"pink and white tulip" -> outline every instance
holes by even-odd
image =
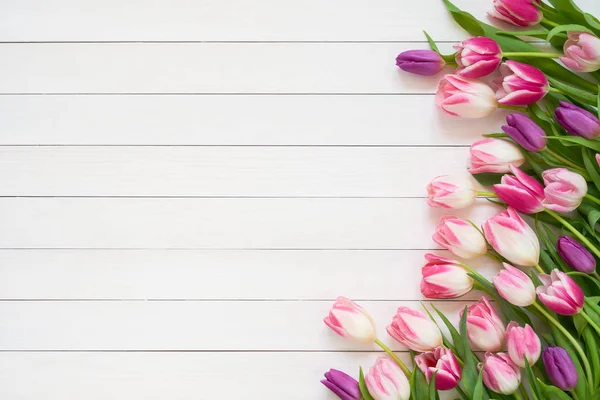
[[[468,337],[471,343],[480,350],[493,352],[501,350],[505,339],[505,328],[502,321],[486,297],[482,297],[477,303],[468,306],[466,320]]]
[[[478,194],[475,190],[471,178],[464,176],[455,176],[443,175],[435,178],[427,185],[428,199],[428,205],[434,207],[452,209],[460,209],[470,206],[475,200]]]
[[[500,71],[502,75],[502,79],[495,81],[498,88],[496,95],[499,104],[513,106],[521,106],[535,103],[542,99],[549,91],[549,84],[547,79],[543,72],[533,66],[511,60],[509,60],[500,65]]]
[[[525,327],[520,327],[516,322],[512,321],[507,327],[506,334],[506,343],[507,351],[512,361],[521,368],[525,368],[526,364],[525,359],[529,365],[532,366],[537,362],[541,354],[541,342],[538,336],[530,325],[526,324]]]
[[[455,356],[451,350],[443,347],[436,347],[433,351],[422,353],[414,358],[415,364],[425,376],[428,384],[435,373],[435,386],[437,390],[450,390],[456,387],[460,381],[462,374],[460,366]]]
[[[512,263],[522,266],[532,267],[538,264],[540,253],[540,244],[538,238],[535,233],[531,228],[519,215],[515,210],[510,207],[506,210],[501,212],[485,222],[483,226],[484,235],[492,247],[502,256]]]
[[[494,0],[493,5],[493,9],[487,13],[492,17],[516,26],[523,27],[527,27],[535,25],[542,21],[543,15],[542,11],[535,6],[535,4],[540,4],[540,0]]]
[[[388,334],[404,346],[414,351],[423,352],[429,351],[443,344],[442,337],[440,330],[435,323],[434,323],[422,312],[405,307],[399,307],[396,314],[393,318],[392,323],[387,328]]]
[[[437,298],[446,299],[459,297],[471,291],[473,284],[473,279],[468,275],[468,271],[455,261],[429,253],[425,255],[427,263],[422,269],[421,293],[428,298]]]
[[[503,263],[504,269],[497,274],[493,279],[493,283],[500,296],[512,304],[521,307],[526,307],[532,304],[536,301],[536,289],[530,277],[520,270],[506,263]]]
[[[486,387],[495,392],[500,394],[509,395],[517,391],[521,382],[521,375],[519,367],[513,363],[509,356],[504,353],[500,353],[494,354],[486,352],[484,362],[479,364],[479,370],[483,369],[482,374],[483,381]]]
[[[471,167],[468,171],[472,174],[487,173],[505,173],[510,172],[510,166],[520,166],[526,161],[519,148],[514,144],[506,140],[491,138],[487,138],[478,141],[472,144],[470,149],[471,161]]]
[[[520,212],[527,214],[531,214],[540,212],[544,210],[542,203],[544,199],[544,186],[536,180],[523,172],[517,167],[510,165],[509,167],[513,175],[504,175],[501,179],[501,183],[493,186],[494,190],[500,199],[504,201],[509,206]]]
[[[551,210],[563,213],[572,211],[578,208],[586,194],[588,189],[586,180],[580,175],[565,168],[556,168],[547,170],[542,173],[542,177],[546,186],[544,192],[546,197],[543,203],[544,207]]]
[[[328,316],[324,319],[324,323],[340,336],[362,343],[370,343],[376,341],[376,331],[375,324],[371,316],[359,305],[344,297],[338,297],[331,309]]]
[[[600,39],[592,34],[581,32],[568,32],[568,40],[564,43],[563,50],[565,55],[559,58],[568,69],[580,72],[592,72],[600,69]]]
[[[410,385],[406,376],[396,362],[387,357],[380,357],[370,369],[365,377],[365,381],[368,391],[375,400],[409,400],[410,396]]]
[[[577,314],[582,310],[584,303],[584,295],[582,290],[570,276],[554,268],[550,275],[540,274],[539,277],[543,285],[537,287],[536,291],[540,300],[547,308],[556,313],[562,315],[573,315]]]
[[[455,216],[446,215],[441,218],[440,222],[437,226],[432,238],[437,244],[450,251],[455,255],[462,258],[472,258],[487,254],[487,243],[480,231],[469,222]]]
[[[494,92],[489,86],[481,82],[456,75],[445,75],[445,78],[440,81],[436,96],[436,104],[446,113],[453,116],[458,116],[466,118],[481,118],[489,115],[497,109],[498,105]]]
[[[456,62],[459,68],[455,73],[466,78],[479,78],[490,74],[496,70],[502,61],[502,51],[497,42],[492,39],[485,37],[476,37],[465,40],[453,47],[457,51],[455,56]]]

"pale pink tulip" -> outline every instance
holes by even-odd
[[[540,212],[544,210],[542,203],[544,199],[544,186],[536,180],[523,172],[517,167],[510,165],[509,167],[513,175],[504,175],[501,179],[501,184],[493,185],[494,190],[500,199],[504,201],[509,206],[520,212],[527,214],[531,214]]]
[[[432,238],[437,244],[450,251],[455,255],[462,258],[472,258],[487,254],[487,244],[483,236],[480,231],[467,221],[455,216],[445,215],[441,219]]]
[[[376,341],[376,331],[375,324],[371,316],[361,307],[345,297],[338,297],[331,309],[328,316],[324,319],[324,323],[341,336],[362,343],[369,343]]]
[[[436,324],[434,323],[422,312],[405,307],[399,307],[396,314],[393,318],[391,325],[387,326],[387,331],[393,338],[406,347],[414,351],[422,352],[429,351],[437,347],[442,345],[442,336],[440,331]]]
[[[556,168],[547,170],[542,173],[542,177],[546,186],[544,192],[546,197],[543,203],[544,207],[551,210],[563,213],[572,211],[578,208],[586,194],[588,189],[586,180],[580,175],[565,168]]]
[[[505,339],[505,328],[502,321],[486,297],[482,297],[478,302],[468,306],[467,311],[467,330],[469,341],[480,350],[493,352],[501,350]]]
[[[510,172],[510,166],[520,166],[526,161],[519,148],[514,144],[506,140],[490,138],[486,138],[478,141],[472,144],[470,149],[471,161],[471,167],[468,171],[473,174],[486,173],[505,173]]]
[[[540,4],[540,0],[493,0],[493,9],[487,13],[492,17],[519,27],[529,27],[537,24],[543,19],[543,12],[535,6]]]
[[[500,71],[503,77],[495,81],[497,88],[496,96],[500,105],[521,106],[535,103],[542,99],[549,91],[549,84],[545,75],[538,69],[530,65],[509,60],[500,65]]]
[[[497,393],[509,395],[517,391],[521,382],[521,375],[519,367],[515,365],[507,354],[503,353],[492,354],[488,352],[485,356],[484,362],[479,364],[478,369],[483,369],[482,376],[485,386]]]
[[[376,400],[409,400],[410,396],[410,385],[406,376],[396,362],[387,357],[380,357],[370,369],[365,378],[365,382],[370,395]]]
[[[564,43],[563,50],[565,55],[559,58],[566,67],[572,70],[580,72],[592,72],[600,69],[600,38],[588,33],[572,31],[568,33],[568,40]]]
[[[467,207],[473,203],[477,197],[477,193],[470,178],[463,176],[455,176],[443,175],[435,178],[427,185],[428,199],[428,206],[435,207],[453,209],[459,209]]]
[[[473,279],[469,276],[467,271],[456,261],[429,253],[425,255],[427,263],[422,269],[421,293],[428,298],[441,298],[445,299],[459,297],[471,291],[473,284]]]
[[[457,51],[455,56],[457,64],[459,68],[455,73],[466,78],[479,78],[490,74],[496,70],[502,61],[502,51],[497,42],[492,39],[485,37],[476,37],[465,40],[453,47]]]
[[[526,367],[525,359],[529,365],[532,366],[537,362],[541,354],[541,342],[538,336],[530,325],[525,325],[525,327],[520,327],[516,322],[512,321],[507,327],[506,334],[506,343],[507,351],[512,361],[518,366],[522,368]]]
[[[503,263],[504,269],[497,274],[493,279],[493,283],[500,296],[512,304],[521,307],[525,307],[533,304],[536,300],[536,289],[530,277],[520,270],[506,263]]]
[[[435,373],[435,386],[437,390],[450,390],[456,387],[460,381],[462,374],[460,366],[455,356],[451,350],[443,347],[436,347],[433,351],[422,353],[414,358],[415,364],[425,376],[428,384]]]
[[[436,96],[436,104],[449,115],[458,116],[466,118],[481,118],[489,115],[497,109],[498,105],[494,92],[489,86],[481,82],[456,75],[447,75],[440,81]]]
[[[543,285],[537,287],[536,291],[540,300],[547,308],[556,313],[562,315],[573,315],[577,314],[582,310],[584,303],[584,295],[582,290],[572,278],[564,272],[554,269],[550,275],[540,274],[539,277]]]

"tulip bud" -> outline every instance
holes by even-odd
[[[485,354],[484,363],[480,363],[478,367],[480,370],[483,369],[482,376],[485,386],[497,393],[509,395],[517,391],[520,385],[521,379],[520,369],[512,361],[509,356],[504,353],[491,354],[489,352]]]
[[[438,298],[445,299],[458,297],[470,292],[473,286],[473,279],[469,276],[467,271],[457,262],[453,260],[441,257],[429,253],[425,255],[427,263],[422,269],[421,293],[428,298]]]
[[[493,5],[494,9],[488,12],[490,16],[513,25],[521,27],[529,27],[537,24],[543,19],[543,12],[535,6],[540,4],[540,0],[494,0]]]
[[[595,157],[598,165],[599,165],[600,168],[600,154],[596,153]]]
[[[542,358],[546,373],[553,385],[565,391],[573,390],[576,386],[578,381],[578,374],[575,366],[571,358],[565,349],[561,347],[550,346],[546,348],[542,354]]]
[[[362,343],[369,343],[376,341],[376,330],[374,321],[368,313],[361,307],[345,297],[338,297],[331,309],[328,316],[324,319],[324,323],[341,336]]]
[[[509,167],[514,175],[504,175],[501,179],[501,184],[493,185],[494,190],[500,199],[504,201],[509,206],[520,212],[527,214],[532,214],[540,212],[544,210],[542,203],[544,196],[544,189],[543,185],[533,178],[523,172],[517,167],[510,165]]]
[[[559,59],[569,69],[580,72],[592,72],[600,69],[600,39],[592,34],[581,32],[574,32],[568,32],[568,40],[564,43],[563,50],[565,55]]]
[[[409,400],[410,396],[410,383],[400,367],[392,360],[386,357],[379,357],[376,362],[375,365],[371,367],[368,373],[365,377],[365,381],[368,391],[375,400]]]
[[[497,42],[492,39],[485,37],[473,37],[453,46],[457,51],[455,58],[459,69],[454,73],[466,78],[479,78],[490,74],[496,70],[502,61],[502,51]]]
[[[419,311],[411,309],[407,307],[399,307],[396,314],[393,318],[392,323],[387,328],[387,333],[404,346],[414,351],[422,352],[429,351],[437,347],[442,345],[442,336],[440,331],[436,324],[431,321],[426,315]]]
[[[467,307],[467,317],[466,317],[468,337],[471,343],[479,349],[485,351],[497,351],[501,350],[505,339],[505,328],[502,321],[486,297],[482,297],[477,303],[472,304]]]
[[[445,215],[441,219],[432,238],[437,244],[450,251],[455,255],[462,258],[472,258],[487,254],[487,243],[481,232],[477,229],[469,222],[455,216]]]
[[[534,303],[536,299],[536,293],[534,285],[530,278],[524,273],[518,269],[506,263],[503,263],[504,269],[497,274],[493,279],[493,283],[500,296],[512,304],[521,307],[525,307]]]
[[[415,364],[425,376],[428,383],[430,382],[435,373],[435,386],[437,390],[450,390],[456,387],[460,381],[462,375],[459,363],[451,350],[443,347],[436,347],[433,351],[420,354],[414,358]]]
[[[557,242],[557,250],[562,259],[573,269],[577,271],[587,273],[589,274],[594,272],[596,268],[596,261],[593,255],[581,244],[574,239],[568,236],[560,236]]]
[[[324,374],[326,379],[320,381],[325,386],[342,400],[361,400],[362,398],[358,381],[341,371],[335,369],[331,369]]]
[[[583,137],[589,139],[594,139],[600,136],[600,120],[593,114],[571,103],[564,101],[560,101],[559,106],[555,110],[554,116],[557,121],[566,131],[574,135]]]
[[[435,178],[427,185],[428,199],[428,206],[435,207],[453,209],[461,209],[469,206],[476,200],[477,193],[474,189],[471,179],[465,176],[455,176],[443,175]]]
[[[578,208],[587,193],[587,182],[581,175],[564,168],[556,168],[547,170],[542,173],[542,177],[546,186],[544,190],[546,199],[543,202],[544,207],[551,210],[563,213],[572,211]]]
[[[441,56],[436,52],[432,50],[409,50],[398,55],[396,59],[396,65],[401,69],[408,72],[420,75],[429,76],[435,75],[443,69],[445,65],[445,62]]]
[[[556,313],[562,315],[573,315],[577,314],[582,310],[584,303],[584,295],[582,290],[570,276],[554,268],[550,275],[542,274],[538,276],[542,283],[542,286],[538,286],[536,290],[539,299],[547,308]]]
[[[531,367],[535,364],[539,358],[541,353],[541,342],[531,326],[527,324],[523,327],[519,327],[517,323],[513,321],[507,326],[506,337],[506,345],[508,353],[512,361],[518,366],[522,368],[526,367],[525,359]]]
[[[512,263],[523,266],[531,267],[537,265],[539,261],[540,251],[540,246],[538,238],[535,233],[531,228],[518,214],[515,210],[510,207],[508,209],[494,216],[483,224],[483,230],[486,238],[492,247],[502,256]]]
[[[487,85],[481,82],[456,75],[445,75],[444,79],[440,81],[436,95],[436,102],[437,106],[450,115],[468,118],[479,118],[487,116],[494,112],[498,106],[496,98],[492,89]]]
[[[498,88],[496,95],[499,104],[513,106],[521,106],[535,103],[542,99],[549,91],[549,84],[547,79],[543,72],[533,66],[511,60],[509,60],[500,65],[500,71],[502,75],[502,79],[495,81]]]
[[[547,140],[545,137],[546,135],[543,129],[532,120],[523,114],[510,114],[506,117],[507,125],[502,126],[502,130],[508,135],[517,143],[526,150],[530,152],[538,152],[542,150],[546,147]]]
[[[473,143],[470,149],[471,161],[471,167],[468,171],[472,174],[487,173],[503,173],[510,172],[510,165],[519,166],[525,162],[525,158],[518,147],[509,141],[499,139],[487,138]]]

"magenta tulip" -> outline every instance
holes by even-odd
[[[361,307],[345,297],[338,297],[331,309],[328,316],[324,319],[324,323],[340,336],[362,343],[369,343],[376,341],[376,330],[374,321],[368,313]]]
[[[497,274],[493,279],[493,283],[500,296],[512,304],[521,307],[525,307],[534,303],[536,299],[536,292],[534,284],[527,274],[516,268],[506,263],[503,263],[504,269]]]
[[[546,186],[544,190],[545,196],[543,203],[544,207],[551,210],[563,213],[572,211],[578,208],[586,194],[588,189],[586,180],[580,175],[565,168],[555,168],[547,170],[542,173],[542,177]]]
[[[564,56],[559,58],[568,69],[580,72],[591,72],[600,69],[600,39],[594,35],[584,32],[578,32],[572,31],[568,33],[568,39],[563,45]]]
[[[547,79],[543,72],[536,68],[530,65],[509,60],[500,65],[500,71],[502,75],[502,79],[495,82],[498,87],[496,94],[499,104],[513,106],[521,106],[535,103],[542,99],[549,91],[549,84]]]
[[[493,10],[487,12],[490,16],[513,25],[521,27],[527,27],[535,25],[542,21],[543,15],[542,11],[535,6],[540,4],[539,0],[494,0],[493,5]]]
[[[380,357],[370,369],[365,378],[365,382],[370,395],[376,400],[409,400],[410,396],[410,385],[406,376],[396,362],[387,357]]]
[[[429,384],[435,373],[435,386],[437,390],[450,390],[456,387],[460,381],[462,375],[460,366],[455,356],[451,350],[443,347],[436,347],[433,351],[422,353],[414,358],[415,364],[425,376]]]
[[[487,116],[494,112],[497,108],[498,104],[493,90],[487,85],[481,82],[456,75],[445,75],[444,79],[440,80],[436,96],[436,104],[445,112],[450,115],[468,118],[479,118]]]
[[[522,368],[526,367],[525,359],[529,365],[532,366],[537,362],[541,354],[541,342],[538,336],[530,325],[525,325],[525,327],[520,327],[516,322],[512,321],[507,327],[506,334],[506,343],[507,351],[512,361],[518,366]]]
[[[540,273],[539,278],[543,285],[536,288],[539,299],[547,308],[556,313],[562,315],[573,315],[577,314],[582,310],[584,303],[584,295],[582,290],[570,276],[554,268],[550,275]]]
[[[487,138],[478,141],[472,144],[470,149],[471,161],[471,167],[468,171],[473,174],[486,173],[503,173],[510,172],[510,166],[520,166],[526,161],[519,148],[513,143],[501,139]]]
[[[520,212],[527,214],[532,214],[540,212],[544,210],[542,203],[544,199],[544,189],[543,185],[533,178],[526,174],[517,167],[510,165],[509,167],[513,175],[504,175],[501,179],[501,184],[493,185],[494,190],[500,199],[504,201],[509,206]]]
[[[462,258],[472,258],[487,254],[487,243],[480,231],[469,222],[455,216],[445,215],[441,219],[432,238],[437,244],[450,251],[455,255]]]
[[[467,271],[456,261],[428,253],[425,256],[427,263],[422,269],[421,293],[428,298],[439,298],[446,299],[459,297],[471,291],[473,284],[473,279],[469,276]]]
[[[409,50],[398,55],[396,59],[396,65],[401,69],[407,72],[425,76],[431,76],[436,74],[444,68],[445,62],[441,56],[436,52],[432,50]]]
[[[486,297],[482,297],[477,303],[472,304],[467,307],[467,318],[466,316],[468,338],[473,345],[479,349],[485,351],[497,351],[501,350],[505,339],[505,328],[502,321]]]
[[[502,51],[497,42],[492,39],[485,37],[475,37],[466,40],[454,46],[457,52],[455,56],[458,67],[456,74],[466,78],[479,78],[490,74],[496,70],[502,61]]]
[[[486,387],[495,392],[500,394],[509,395],[517,391],[521,382],[521,375],[519,367],[515,365],[508,355],[504,353],[493,354],[488,352],[485,356],[484,362],[479,364],[479,370],[483,369],[482,374],[483,381]]]
[[[471,178],[464,176],[455,176],[443,175],[435,178],[427,185],[428,199],[428,205],[434,207],[452,209],[460,209],[470,206],[475,201],[477,194],[474,188]]]
[[[434,323],[422,312],[405,307],[399,307],[396,314],[393,318],[392,322],[387,328],[388,334],[400,343],[409,349],[420,352],[429,351],[437,347],[442,345],[442,336],[440,331],[436,324]]]

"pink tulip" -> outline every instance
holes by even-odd
[[[471,167],[468,171],[472,174],[487,173],[503,173],[510,172],[510,166],[520,166],[526,161],[519,148],[514,144],[506,140],[490,138],[486,138],[478,141],[472,144],[470,149],[471,161]]]
[[[512,321],[507,327],[506,336],[507,351],[512,361],[518,366],[522,368],[526,367],[525,359],[529,365],[532,366],[537,362],[541,354],[541,341],[533,329],[530,325],[525,325],[525,327],[520,327],[516,322]]]
[[[361,307],[345,297],[338,297],[331,309],[328,316],[324,319],[324,323],[341,336],[362,343],[369,343],[376,341],[376,334],[375,323],[369,314]]]
[[[544,199],[544,189],[543,185],[533,178],[526,174],[517,167],[508,165],[513,175],[504,175],[501,180],[501,184],[497,184],[493,186],[494,190],[500,199],[504,201],[509,206],[520,212],[527,214],[531,214],[540,212],[544,210],[542,203]]]
[[[547,78],[539,69],[527,64],[517,62],[509,59],[500,66],[500,71],[503,77],[495,83],[498,87],[496,94],[499,105],[520,106],[531,104],[539,101],[549,92],[549,84]]]
[[[365,382],[370,395],[376,400],[409,400],[410,396],[410,385],[406,376],[396,362],[387,357],[380,357],[370,369],[365,378]]]
[[[595,157],[598,165],[600,166],[600,154],[598,153],[596,153]]]
[[[435,178],[427,185],[428,199],[428,206],[435,207],[453,209],[460,209],[470,206],[476,200],[477,193],[474,189],[472,181],[468,177],[462,176],[455,176],[443,175]]]
[[[505,338],[505,328],[502,321],[486,297],[482,297],[478,302],[470,305],[467,309],[467,331],[470,342],[479,349],[485,351],[501,351]]]
[[[493,91],[489,86],[481,82],[456,75],[445,75],[445,78],[440,81],[436,96],[436,104],[449,115],[458,116],[466,118],[479,118],[487,116],[494,112],[497,108],[498,104]]]
[[[540,4],[540,0],[494,0],[493,5],[494,9],[488,12],[490,16],[516,26],[525,27],[536,25],[543,19],[543,12],[535,6]]]
[[[510,207],[506,210],[501,212],[485,222],[483,226],[484,235],[492,247],[501,255],[509,261],[515,264],[530,267],[535,266],[539,263],[540,249],[539,239],[531,228],[519,215],[515,210]]]
[[[556,313],[562,315],[573,315],[577,314],[582,310],[584,303],[584,295],[581,289],[573,279],[568,275],[554,268],[550,275],[540,274],[539,277],[543,284],[542,286],[538,286],[536,290],[540,300],[547,308]]]
[[[578,208],[586,194],[588,189],[586,180],[580,175],[565,168],[555,168],[547,170],[542,173],[542,177],[546,186],[544,192],[546,197],[543,203],[544,207],[551,210],[563,213],[572,211]]]
[[[600,69],[600,39],[592,34],[581,32],[568,32],[568,39],[564,44],[563,49],[565,56],[559,58],[568,69],[580,72],[592,72]]]
[[[502,51],[498,43],[492,39],[485,37],[475,37],[466,40],[454,46],[457,51],[455,57],[459,68],[456,72],[456,74],[466,78],[479,78],[490,74],[496,70],[502,61]]]
[[[451,350],[443,347],[436,347],[433,351],[420,354],[414,358],[415,364],[425,376],[428,384],[435,373],[435,386],[437,390],[450,390],[456,387],[460,381],[462,375],[460,366],[455,356]]]
[[[429,253],[425,255],[427,263],[422,269],[421,293],[428,298],[439,298],[446,299],[459,297],[471,291],[473,284],[473,279],[469,276],[467,271],[456,261]]]
[[[462,258],[472,258],[487,254],[487,243],[481,232],[477,229],[469,222],[455,216],[445,215],[441,219],[432,238],[437,244],[450,251],[455,255]]]
[[[387,333],[404,346],[414,351],[422,352],[429,351],[437,347],[442,345],[442,336],[440,331],[436,324],[434,323],[422,312],[405,307],[399,307],[396,314],[393,318],[392,323],[387,328]]]
[[[479,370],[483,369],[482,376],[485,386],[497,393],[509,395],[517,391],[520,385],[521,379],[521,375],[519,367],[515,365],[507,354],[503,353],[491,354],[493,353],[486,353],[484,362],[479,364]]]
[[[497,274],[493,279],[493,283],[500,296],[512,304],[521,307],[525,307],[533,304],[536,300],[536,291],[533,283],[528,275],[516,268],[506,263],[503,263],[504,269]]]

